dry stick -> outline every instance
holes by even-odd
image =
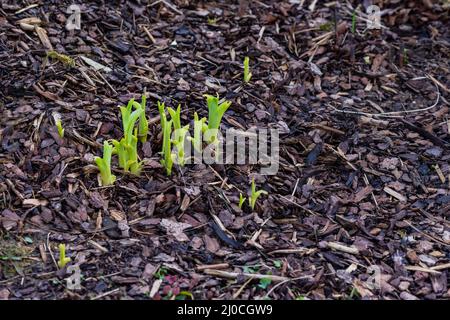
[[[326,104],[329,106],[334,109],[334,111],[342,113],[354,114],[363,115],[370,117],[375,116],[391,118],[403,118],[403,115],[410,113],[422,112],[427,111],[437,106],[438,103],[441,97],[440,93],[439,88],[436,83],[433,82],[435,85],[437,92],[437,97],[435,103],[431,106],[423,108],[410,110],[398,111],[389,112],[375,113],[370,113],[358,111],[346,110],[340,110],[329,104]],[[428,79],[433,80],[428,77],[418,77],[411,80],[413,80]]]
[[[253,279],[254,278],[249,278],[237,291],[233,296],[233,300],[237,298],[245,288]]]
[[[443,242],[443,241],[428,234],[422,231],[413,225],[412,224],[412,223],[407,220],[404,220],[408,225],[418,232],[432,240],[441,244],[447,247],[449,247],[450,245],[450,243]]]
[[[209,269],[205,269],[204,272],[206,274],[219,277],[231,279],[235,279],[240,276],[244,276],[246,278],[251,278],[260,280],[261,279],[270,279],[271,281],[278,282],[282,281],[291,280],[290,278],[280,276],[259,274],[248,273],[242,272],[244,273],[232,272],[225,271],[219,270]]]
[[[228,268],[229,266],[229,264],[227,263],[218,263],[220,264],[204,265],[200,265],[195,268],[199,271],[207,269],[219,269]]]
[[[49,243],[49,239],[50,233],[48,233],[47,236],[46,242],[46,246],[55,265],[57,270],[59,269],[58,265],[55,259],[50,246]]]
[[[280,286],[288,282],[300,280],[305,279],[310,279],[313,277],[310,275],[306,275],[308,276],[305,276],[289,279],[282,281],[273,286],[267,293],[264,298],[268,298],[273,291]]]
[[[100,299],[117,292],[120,291],[120,288],[117,288],[112,290],[99,295],[91,299],[92,300],[96,300]]]

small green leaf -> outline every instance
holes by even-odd
[[[259,283],[258,286],[259,287],[265,290],[265,288],[266,290],[271,283],[273,281],[269,278],[262,278]]]

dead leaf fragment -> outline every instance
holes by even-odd
[[[173,221],[168,219],[162,219],[160,223],[161,226],[166,229],[167,234],[174,236],[178,241],[183,241],[181,242],[187,241],[190,239],[184,234],[183,230],[188,229],[186,228],[193,227],[189,224],[180,222]]]

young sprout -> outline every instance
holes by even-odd
[[[352,34],[355,34],[356,30],[356,21],[357,17],[356,15],[356,11],[353,11],[352,15],[352,19],[351,30]]]
[[[207,129],[207,125],[205,124],[206,120],[206,118],[199,119],[198,115],[195,111],[194,116],[194,137],[189,137],[189,140],[192,141],[193,146],[196,151],[200,153],[202,152],[202,135]]]
[[[264,190],[262,190],[256,191],[256,188],[254,178],[252,180],[251,191],[251,195],[249,201],[252,210],[254,210],[255,205],[258,198],[261,194],[267,194],[269,193]]]
[[[181,129],[181,105],[179,104],[176,110],[175,110],[170,107],[167,108],[169,114],[171,118],[171,120],[173,120],[174,129],[177,130],[177,129]]]
[[[162,132],[164,132],[165,125],[167,121],[167,118],[165,110],[165,103],[161,103],[158,101],[157,103],[158,109],[160,116],[160,120]]]
[[[408,56],[408,50],[405,48],[403,48],[402,56],[402,60],[404,65],[407,65],[409,61]]]
[[[244,82],[247,83],[249,82],[252,76],[252,74],[249,69],[249,58],[247,55],[244,60]]]
[[[186,139],[186,135],[189,131],[189,125],[186,125],[178,129],[175,129],[174,134],[174,138],[172,142],[173,143],[176,150],[177,160],[178,165],[179,165],[184,168],[186,157],[185,159],[184,144]]]
[[[187,134],[189,130],[189,125],[181,127],[181,105],[179,104],[176,110],[169,107],[168,110],[169,113],[173,122],[174,130],[174,138],[172,142],[177,151],[176,153],[177,157],[178,164],[182,167],[184,166],[185,162],[184,145]]]
[[[138,129],[139,129],[138,133],[138,137],[140,142],[144,143],[147,141],[148,129],[148,121],[145,114],[146,106],[146,98],[145,94],[144,94],[141,99],[141,103],[140,104],[134,101],[133,102],[133,106],[134,106],[136,110],[142,110],[142,113],[140,114],[139,121]]]
[[[102,186],[111,185],[115,182],[116,178],[115,176],[111,174],[111,158],[113,151],[113,147],[106,141],[105,140],[103,147],[103,158],[97,157],[95,157],[95,161],[99,169],[101,178]]]
[[[246,199],[246,197],[243,197],[242,193],[240,193],[239,199],[239,203],[238,205],[240,209],[242,209],[242,205],[243,205]]]
[[[138,119],[143,115],[145,110],[140,107],[132,112],[132,107],[134,104],[134,99],[131,99],[126,107],[122,106],[120,107],[124,137],[120,141],[114,140],[112,141],[114,146],[114,152],[118,155],[119,161],[119,166],[124,169],[125,172],[131,171],[132,174],[139,175],[141,168],[141,164],[138,160],[137,150],[138,132],[135,128],[135,125]]]
[[[61,117],[61,115],[60,114],[55,112],[54,114],[53,112],[53,117],[56,125],[59,136],[62,138],[64,137],[64,131],[65,131],[62,126]]]
[[[127,164],[127,168],[129,168],[130,172],[135,175],[139,175],[141,171],[142,167],[142,163],[138,161],[137,147],[138,137],[138,129],[136,128],[135,127],[134,134],[131,136],[130,143],[127,147],[128,149]]]
[[[209,138],[207,142],[209,143],[218,142],[217,133],[218,133],[221,121],[224,114],[230,106],[231,102],[226,100],[219,104],[219,96],[214,96],[206,94],[208,110],[208,130],[212,131],[213,133]]]
[[[207,20],[208,24],[211,25],[216,25],[217,23],[217,19],[216,17],[210,18],[212,17],[208,17]]]
[[[166,171],[167,175],[171,175],[172,168],[174,160],[174,154],[172,154],[171,140],[172,126],[173,120],[167,121],[165,114],[162,114],[161,119],[162,123],[164,123],[163,136],[163,142],[162,149],[161,153],[163,154],[163,160],[162,158],[161,163],[166,169]]]
[[[62,269],[66,266],[67,262],[68,264],[71,260],[71,258],[65,256],[65,244],[59,244],[59,255],[58,266],[61,270]]]

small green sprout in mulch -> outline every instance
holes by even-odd
[[[246,197],[243,197],[242,193],[240,193],[239,199],[239,203],[238,205],[241,210],[242,208],[242,207],[246,199]]]
[[[161,280],[165,279],[164,278],[168,273],[168,269],[164,267],[160,267],[157,272],[154,273],[154,275],[157,279]]]
[[[195,111],[194,116],[194,136],[192,137],[188,137],[192,142],[194,148],[197,152],[201,153],[203,149],[202,142],[202,136],[203,134],[207,129],[208,128],[206,124],[206,118],[204,117],[200,119],[198,115]]]
[[[158,108],[160,115],[161,127],[163,134],[162,152],[161,150],[162,157],[161,162],[162,166],[166,169],[166,174],[171,175],[173,164],[175,160],[176,155],[172,154],[172,140],[171,140],[173,120],[168,121],[165,110],[165,104],[158,101]]]
[[[403,65],[407,65],[409,62],[408,54],[408,50],[405,48],[403,48],[402,55],[402,57]]]
[[[257,192],[256,188],[254,178],[252,180],[251,191],[251,195],[249,201],[251,209],[254,210],[256,203],[257,199],[263,194],[268,194],[268,192],[264,190],[258,190]]]
[[[217,17],[208,17],[207,20],[208,25],[216,26],[217,24]]]
[[[252,73],[250,72],[249,63],[249,58],[247,55],[244,60],[244,82],[247,83],[249,82],[252,76]]]
[[[181,166],[179,167],[184,167],[185,163],[185,155],[184,151],[186,136],[189,131],[189,125],[181,126],[181,105],[178,105],[177,109],[175,110],[169,107],[167,109],[170,115],[173,122],[174,128],[174,138],[172,142],[176,151],[176,155],[177,163]]]
[[[279,260],[274,260],[273,262],[274,266],[278,269],[280,269],[282,265],[282,262]]]
[[[70,257],[66,257],[66,248],[65,244],[59,244],[59,254],[58,267],[61,269],[63,269],[66,265],[68,263],[72,260],[71,259]]]
[[[194,297],[192,293],[188,291],[180,291],[178,295],[175,298],[175,300],[187,300],[185,299],[190,298],[192,300],[194,300]]]
[[[320,31],[324,31],[328,32],[331,31],[334,24],[333,22],[329,22],[322,24],[319,26],[319,28]]]
[[[103,156],[102,158],[98,157],[95,157],[95,162],[100,172],[101,182],[102,186],[113,185],[116,180],[116,176],[111,173],[111,159],[113,151],[113,147],[106,141],[104,141],[103,150]]]
[[[260,268],[260,265],[254,265],[252,266],[244,266],[243,269],[244,273],[257,273]]]
[[[64,131],[65,131],[62,126],[61,117],[62,116],[58,113],[56,112],[54,113],[53,114],[53,118],[55,122],[55,124],[57,128],[58,135],[62,138],[64,137]]]
[[[352,19],[351,30],[352,34],[355,34],[356,30],[356,24],[357,18],[356,11],[357,10],[353,11],[352,15]]]

